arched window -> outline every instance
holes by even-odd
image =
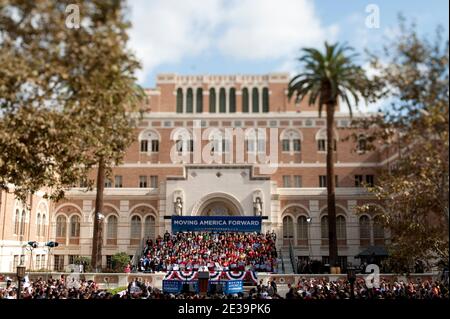
[[[321,236],[322,240],[327,240],[328,242],[329,235],[328,220],[328,216],[323,216],[321,219]]]
[[[77,215],[73,215],[70,219],[70,237],[72,237],[76,238],[80,236],[80,217]]]
[[[347,237],[346,226],[346,222],[345,217],[341,215],[342,216],[337,216],[336,221],[336,236],[338,241],[345,241]]]
[[[379,245],[384,244],[384,239],[385,235],[384,232],[384,228],[381,216],[377,215],[379,216],[374,217],[373,222],[373,231],[374,241],[375,245]]]
[[[155,237],[155,226],[156,226],[155,222],[155,218],[152,216],[147,216],[145,220],[144,227],[144,236],[147,240],[147,238],[154,239]]]
[[[269,112],[269,92],[268,88],[263,88],[263,102],[262,106],[263,108],[263,112],[265,113]]]
[[[26,218],[26,211],[24,210],[22,210],[20,225],[20,234],[21,236],[25,235],[25,228],[26,224],[25,226]]]
[[[193,92],[192,88],[188,88],[187,90],[186,103],[186,113],[193,113]]]
[[[291,151],[296,152],[300,152],[301,150],[301,143],[302,137],[300,132],[296,130],[290,129],[283,131],[280,138],[281,138],[282,144],[282,151],[285,152],[289,152]]]
[[[42,216],[42,236],[46,236],[47,230],[46,224],[47,226],[46,216],[44,213]]]
[[[358,137],[357,144],[357,151],[360,152],[365,152],[367,149],[367,139],[364,134],[360,134]]]
[[[203,111],[203,89],[201,88],[197,88],[196,97],[196,112],[198,113],[202,113]]]
[[[293,239],[294,237],[294,231],[293,220],[291,216],[285,216],[283,219],[283,235],[284,243],[285,245],[289,244],[289,240]]]
[[[236,92],[235,88],[231,88],[229,94],[229,100],[230,108],[229,112],[231,113],[235,113],[236,111]]]
[[[158,133],[156,131],[152,130],[145,130],[140,133],[139,137],[140,143],[140,152],[145,153],[150,152],[154,153],[159,152],[159,141],[160,137]]]
[[[222,113],[226,113],[226,93],[224,88],[220,88],[219,95],[219,112]]]
[[[255,113],[259,113],[259,93],[257,88],[253,88],[252,93],[252,112]]]
[[[177,89],[176,106],[176,112],[179,113],[183,113],[183,92],[181,88],[179,88]]]
[[[36,227],[36,236],[41,236],[41,214],[39,213],[37,214]]]
[[[322,128],[317,132],[315,137],[317,142],[317,150],[323,152],[327,150],[327,133],[326,128]],[[334,151],[338,150],[337,149],[337,142],[338,138],[339,138],[336,130],[334,130],[334,144],[333,142]]]
[[[129,236],[133,239],[137,239],[140,240],[141,238],[141,218],[138,216],[133,216],[131,220],[131,236]]]
[[[308,241],[308,227],[307,218],[304,216],[299,216],[297,220],[297,238],[300,244],[305,243]]]
[[[249,92],[247,88],[243,88],[242,93],[242,112],[244,113],[248,113],[249,111]]]
[[[359,225],[360,245],[362,246],[366,246],[370,244],[370,220],[368,216],[367,216],[364,215],[359,218]]]
[[[209,93],[209,113],[215,113],[216,111],[216,93],[214,88],[210,88]]]
[[[20,227],[20,213],[19,209],[16,209],[14,225],[14,234],[19,235]]]
[[[117,236],[118,224],[118,220],[116,216],[115,215],[111,215],[108,217],[107,228],[107,244],[116,244]]]
[[[59,216],[57,217],[56,226],[56,237],[59,238],[65,238],[66,236],[66,217],[64,216]]]

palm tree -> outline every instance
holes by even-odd
[[[366,96],[367,83],[367,79],[361,67],[357,66],[352,62],[356,55],[352,52],[353,48],[343,45],[336,44],[330,45],[325,41],[325,52],[321,53],[319,50],[312,48],[306,48],[302,49],[303,55],[298,59],[303,65],[303,72],[297,75],[289,82],[288,93],[289,100],[294,94],[297,103],[308,96],[308,105],[318,105],[319,109],[319,117],[321,117],[323,106],[326,105],[327,153],[326,161],[327,167],[327,201],[329,237],[329,258],[330,266],[337,266],[338,249],[337,245],[336,224],[335,187],[334,170],[334,115],[339,99],[343,100],[347,105],[352,117],[352,108],[349,97],[353,97],[355,104],[359,103],[359,95]]]

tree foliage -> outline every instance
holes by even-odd
[[[45,189],[49,198],[57,200],[63,197],[66,189],[77,184],[102,157],[109,166],[120,161],[132,139],[132,128],[129,117],[143,98],[143,91],[135,85],[134,71],[141,66],[126,46],[128,40],[127,31],[130,25],[126,20],[124,1],[109,1],[89,0],[78,3],[81,21],[80,28],[69,29],[66,24],[67,14],[65,10],[72,1],[44,1],[0,0],[0,7],[0,115],[0,187],[14,192],[22,200],[29,194],[41,189]]]
[[[336,44],[332,45],[325,43],[325,48],[323,52],[313,48],[302,49],[302,54],[298,60],[303,66],[302,72],[292,78],[288,87],[288,96],[290,100],[294,95],[297,102],[307,98],[309,105],[318,105],[320,118],[324,106],[326,106],[327,154],[326,162],[327,172],[327,206],[329,237],[329,257],[331,266],[336,266],[338,254],[336,231],[336,210],[334,168],[334,129],[335,125],[334,114],[340,98],[346,103],[352,116],[352,104],[350,100],[352,96],[356,105],[360,96],[369,99],[373,98],[373,84],[369,82],[363,69],[355,63],[356,55],[352,52],[353,48],[343,45]]]
[[[444,260],[448,263],[449,217],[448,205],[449,179],[449,111],[449,102],[448,89],[449,81],[448,64],[449,52],[448,39],[443,41],[443,30],[438,27],[434,41],[419,37],[415,25],[407,26],[405,20],[400,18],[400,34],[395,40],[384,48],[383,53],[371,53],[372,66],[377,69],[378,77],[386,89],[383,94],[392,101],[390,107],[382,110],[385,114],[375,116],[369,119],[354,121],[353,126],[371,133],[368,137],[372,147],[378,147],[388,160],[375,187],[369,189],[384,206],[386,210],[376,212],[382,214],[385,225],[391,231],[391,241],[389,248],[391,265],[409,266],[420,260],[426,263],[431,261]],[[370,211],[374,206],[362,206],[359,211]]]

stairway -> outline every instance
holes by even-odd
[[[289,254],[289,250],[285,249],[281,249],[283,250],[280,250],[280,254],[279,257],[281,257],[278,263],[278,267],[279,273],[289,274],[293,274],[294,272],[292,266],[292,265]],[[283,273],[283,268],[282,266],[284,263],[284,271]]]

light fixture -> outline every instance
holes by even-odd
[[[307,217],[306,221],[308,222],[306,223],[311,223],[312,219],[311,217]]]
[[[38,243],[35,241],[29,241],[27,244],[33,249],[34,249],[38,247]]]

